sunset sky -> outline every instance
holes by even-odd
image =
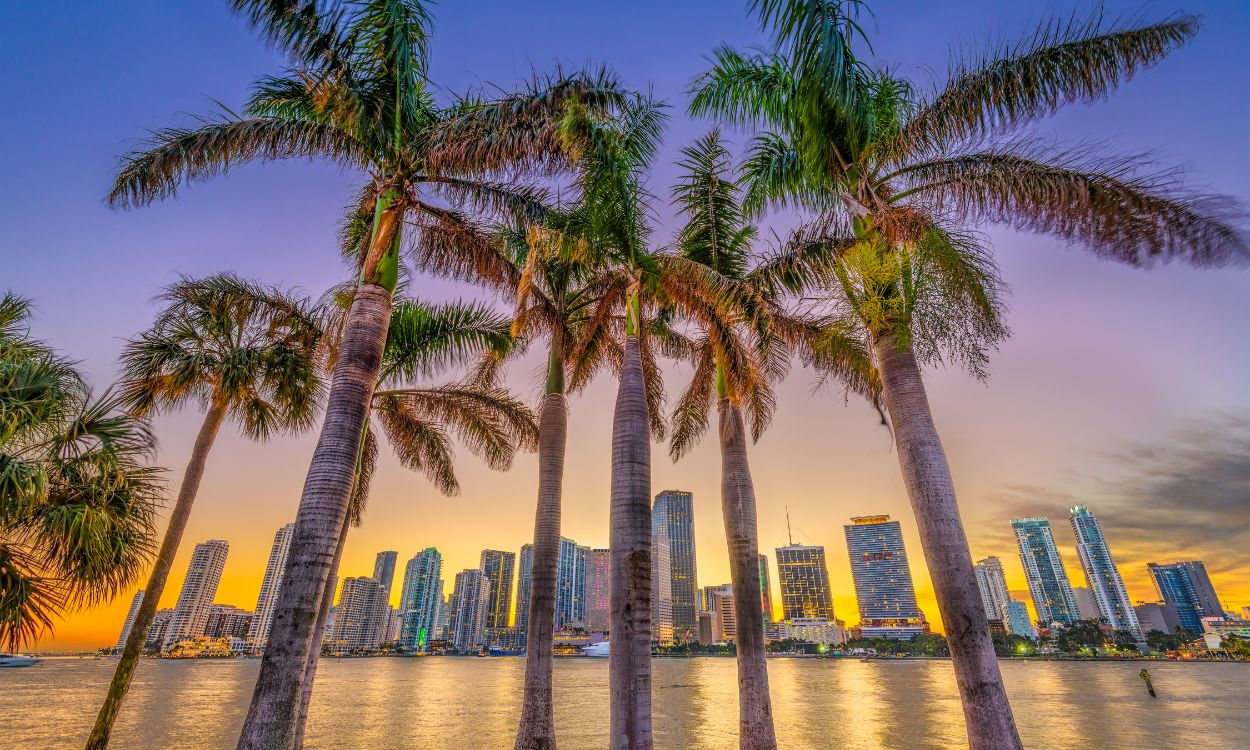
[[[1092,258],[1058,240],[987,227],[1008,285],[1012,336],[995,356],[986,383],[953,368],[929,370],[930,398],[950,458],[974,556],[1000,555],[1017,598],[1029,600],[1008,520],[1019,515],[1049,515],[1074,585],[1085,585],[1067,519],[1067,506],[1083,502],[1099,517],[1133,599],[1155,599],[1145,563],[1203,559],[1227,609],[1250,605],[1250,271],[1125,268]],[[198,276],[226,270],[317,295],[347,276],[334,243],[337,223],[361,176],[308,162],[255,165],[189,188],[177,199],[132,211],[111,211],[103,201],[118,159],[152,128],[188,123],[191,115],[240,104],[253,78],[278,71],[283,62],[220,3],[127,2],[5,3],[0,15],[5,34],[0,96],[9,112],[1,122],[0,223],[4,229],[0,285],[36,301],[34,333],[81,363],[98,388],[112,381],[123,341],[152,322],[154,294],[183,274]],[[436,19],[431,76],[444,100],[473,86],[511,88],[535,70],[608,63],[633,87],[649,87],[673,105],[673,120],[650,184],[656,194],[667,197],[676,152],[710,127],[685,115],[688,85],[718,42],[744,47],[765,42],[744,3],[713,0],[616,4],[550,0],[521,3],[460,1],[432,6]],[[922,608],[934,623],[939,619],[891,441],[872,409],[833,390],[813,392],[814,376],[797,367],[780,389],[778,418],[751,454],[759,506],[761,552],[786,544],[786,507],[796,542],[826,545],[839,619],[858,622],[842,526],[851,516],[887,513],[902,521]],[[1245,38],[1250,38],[1250,7],[1238,0],[1142,4],[1115,0],[1105,12],[1157,20],[1179,10],[1204,14],[1198,38],[1097,106],[1076,106],[1038,125],[1038,132],[1063,142],[1093,142],[1187,168],[1195,184],[1250,202]],[[431,544],[443,551],[446,586],[487,547],[517,551],[532,535],[537,458],[524,454],[507,474],[492,473],[463,451],[457,465],[464,493],[446,499],[387,455],[378,471],[365,523],[349,539],[340,575],[369,575],[376,551],[395,548],[403,561]],[[294,517],[314,435],[252,445],[228,425],[214,451],[163,604],[172,607],[194,542],[228,539],[231,551],[216,601],[253,608],[273,533]],[[945,70],[948,50],[1021,37],[1053,5],[956,0],[944,4],[876,1],[865,25],[874,43],[873,61],[926,85]],[[605,378],[572,400],[563,533],[584,545],[607,546],[610,428],[615,382]],[[699,585],[729,580],[719,501],[719,462],[714,441],[708,440],[677,466],[655,445],[652,488],[695,492]],[[39,649],[78,650],[114,643],[132,592],[110,604],[66,618]],[[201,415],[189,410],[159,419],[160,459],[175,490]],[[408,291],[425,299],[492,298],[470,287],[417,278]],[[510,387],[533,404],[542,390],[533,357],[509,372]],[[661,203],[656,238],[666,242],[677,226],[672,209]],[[669,367],[668,392],[678,393],[689,370]],[[783,212],[763,222],[781,231],[795,220]]]

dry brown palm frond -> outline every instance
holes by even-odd
[[[710,413],[715,399],[715,356],[709,341],[703,340],[700,344],[695,360],[695,367],[689,383],[680,396],[671,416],[672,429],[669,450],[670,458],[675,462],[687,453],[707,431]]]
[[[375,431],[371,426],[366,429],[349,502],[348,520],[352,526],[359,527],[363,521],[363,516],[366,509],[371,487],[371,482],[376,466],[378,451],[378,443]]]
[[[505,256],[488,231],[464,213],[421,203],[418,211],[410,216],[414,231],[408,233],[407,245],[412,259],[417,268],[451,279],[477,282],[509,294],[515,293],[520,280],[519,271],[511,260]]]

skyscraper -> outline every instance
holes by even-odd
[[[212,605],[229,550],[229,544],[223,540],[209,540],[195,546],[173,615],[164,636],[161,651],[167,650],[176,642],[201,636],[204,631],[209,610]]]
[[[1100,616],[1100,611],[1090,588],[1077,586],[1072,586],[1073,595],[1077,605],[1077,611],[1078,619],[1083,620],[1097,620]]]
[[[652,513],[653,535],[658,535],[667,541],[668,563],[666,567],[668,573],[671,608],[672,638],[677,642],[689,642],[697,639],[698,619],[698,599],[696,575],[697,568],[693,513],[693,493],[675,490],[665,490],[656,495]]]
[[[587,557],[586,578],[586,628],[589,633],[608,633],[610,601],[609,597],[610,549],[592,549]]]
[[[203,635],[213,638],[236,638],[242,640],[247,637],[254,617],[254,613],[228,604],[215,604],[210,607],[205,626]]]
[[[404,647],[416,651],[423,651],[431,640],[435,639],[439,608],[442,602],[443,584],[441,577],[441,555],[436,548],[430,547],[423,550],[407,562],[401,590],[400,609],[401,625],[399,639]]]
[[[899,522],[890,520],[888,514],[852,518],[852,523],[844,526],[864,638],[879,637],[909,639],[927,631],[927,625],[917,603]]]
[[[1005,574],[1000,560],[995,555],[976,562],[974,566],[974,571],[984,608],[988,620],[998,620],[1006,626],[1009,620],[1008,605],[1010,601],[1010,597],[1005,580]]]
[[[279,595],[295,524],[290,522],[276,532],[267,563],[251,626],[247,638],[253,649],[262,647],[266,644],[272,623],[275,608]]]
[[[561,537],[559,545],[555,622],[555,630],[561,630],[576,623],[583,625],[585,620],[585,604],[584,599],[586,568],[586,561],[590,548],[578,545],[575,541]]]
[[[344,579],[329,640],[336,647],[343,650],[372,650],[382,643],[385,633],[389,612],[384,589],[378,581],[371,577],[349,577]]]
[[[771,622],[772,618],[770,587],[770,580],[768,570],[768,557],[762,553],[758,555],[758,567],[760,579],[761,595],[761,604],[764,617],[766,623]]]
[[[480,566],[492,586],[485,627],[492,628],[507,628],[512,595],[512,581],[516,558],[516,553],[488,549],[481,552]]]
[[[517,606],[516,625],[518,632],[523,640],[528,630],[528,625],[532,579],[533,544],[526,544],[521,547],[518,565],[517,600]]]
[[[1175,605],[1180,625],[1194,633],[1202,633],[1201,617],[1223,616],[1224,611],[1202,561],[1187,561],[1168,564],[1147,563],[1148,568],[1160,599],[1166,603]]]
[[[792,544],[776,549],[778,572],[784,619],[788,621],[799,619],[827,620],[833,623],[835,619],[824,547]]]
[[[131,603],[115,648],[116,651],[121,652],[124,648],[127,640],[132,629],[144,597],[144,589],[138,589],[133,597]]]
[[[1076,540],[1077,551],[1090,589],[1102,618],[1112,629],[1127,631],[1140,640],[1143,636],[1131,601],[1128,596],[1124,583],[1112,556],[1099,520],[1083,504],[1070,508],[1070,520]]]
[[[1064,565],[1055,545],[1049,521],[1045,516],[1013,519],[1011,523],[1017,539],[1023,568],[1040,624],[1044,626],[1053,623],[1068,625],[1079,620],[1079,610]]]
[[[397,564],[398,551],[383,551],[376,554],[374,571],[372,577],[381,585],[388,603],[391,595],[395,571]]]
[[[485,645],[485,624],[490,597],[490,583],[481,569],[465,569],[455,576],[455,590],[453,595],[454,609],[450,623],[452,634],[451,639],[455,648],[459,651],[473,651]]]
[[[670,542],[666,534],[653,532],[651,552],[652,567],[651,598],[651,638],[664,646],[674,643],[672,586],[671,575]]]
[[[711,628],[711,643],[733,642],[736,638],[736,613],[734,607],[734,601],[732,584],[728,583],[717,586],[710,586],[704,587],[701,597],[708,611],[712,613]]]
[[[1007,628],[1010,633],[1032,639],[1037,638],[1037,633],[1030,621],[1026,603],[1011,598],[1007,605]]]

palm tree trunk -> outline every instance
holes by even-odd
[[[515,750],[553,750],[556,746],[553,712],[552,672],[553,664],[553,636],[562,504],[562,483],[567,437],[568,406],[566,396],[561,392],[550,392],[545,396],[539,421],[539,488],[535,524],[527,634],[527,642],[523,704],[515,746]]]
[[[932,416],[920,370],[911,348],[899,348],[891,336],[879,336],[874,343],[883,384],[883,395],[897,441],[900,466],[918,526],[927,565],[932,579],[962,701],[971,750],[1019,750],[1022,746],[1002,681],[975,577],[965,531],[960,517],[949,466]]]
[[[301,685],[300,702],[295,725],[293,744],[294,750],[301,750],[303,743],[315,674],[318,663],[325,629],[337,586],[337,577],[350,526],[350,519],[346,519],[340,532],[339,540],[327,585],[324,590],[313,633],[313,642],[310,648]]]
[[[144,591],[144,595],[126,642],[112,681],[86,746],[87,750],[100,750],[107,747],[122,702],[128,690],[139,658],[143,650],[172,566],[186,528],[205,469],[207,458],[228,412],[228,402],[218,399],[211,404],[198,433],[154,566]]]
[[[348,510],[365,420],[379,373],[391,313],[392,293],[385,287],[366,282],[357,288],[343,333],[340,354],[334,369],[325,419],[302,494],[287,565],[266,650],[238,746],[239,750],[283,750],[293,747],[295,725],[309,654],[315,639],[316,622]]]
[[[777,750],[770,699],[764,635],[761,585],[758,560],[757,518],[756,500],[747,455],[745,427],[741,409],[726,397],[718,401],[719,428],[722,462],[722,508],[729,555],[737,632],[735,640],[738,676],[739,708],[739,747],[743,750]]]
[[[616,750],[649,750],[653,747],[651,717],[651,558],[650,439],[648,414],[639,341],[636,334],[626,336],[624,360],[614,414],[611,481],[610,574],[610,643],[609,656],[611,749]]]

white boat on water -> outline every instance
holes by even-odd
[[[609,655],[609,641],[602,642],[582,647],[582,651],[585,656],[597,658],[607,658]]]
[[[41,660],[35,657],[10,654],[0,654],[0,668],[9,667],[21,667],[32,666],[39,663]]]

